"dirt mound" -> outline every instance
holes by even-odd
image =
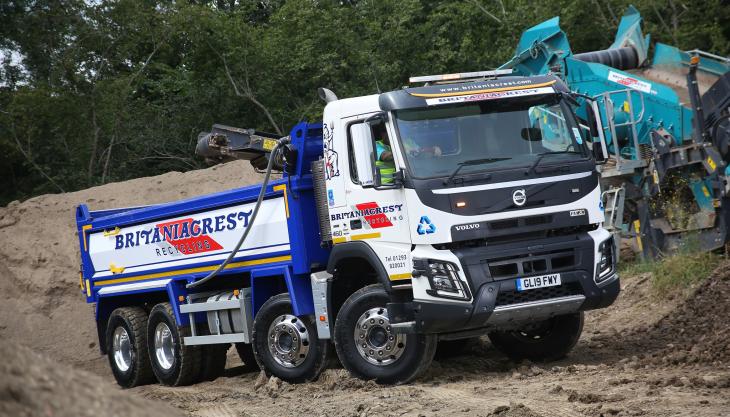
[[[529,408],[522,404],[512,404],[509,406],[501,406],[497,407],[494,411],[489,414],[488,413],[488,417],[541,417],[541,415],[533,411]]]
[[[2,340],[0,344],[0,376],[0,416],[26,417],[30,416],[79,417],[116,416],[135,417],[182,416],[181,411],[158,402],[156,403],[122,391],[104,378],[68,366],[36,353],[25,347]]]
[[[685,296],[676,296],[672,299],[659,299],[651,294],[650,275],[644,274],[633,278],[623,290],[619,301],[609,309],[597,312],[593,316],[601,325],[594,328],[590,324],[587,333],[593,333],[587,345],[605,363],[618,363],[635,369],[648,365],[689,365],[730,366],[730,350],[727,345],[730,337],[730,263],[726,260],[716,268],[710,276]]]
[[[703,282],[683,304],[654,325],[649,332],[650,337],[665,344],[653,353],[650,359],[654,362],[674,365],[689,363],[700,363],[712,365],[730,364],[730,280],[730,262],[723,262],[707,280]]]
[[[13,339],[62,361],[104,374],[109,374],[108,366],[98,353],[93,307],[86,305],[78,287],[79,253],[75,224],[75,207],[83,202],[93,210],[146,205],[179,200],[199,195],[227,190],[259,182],[262,178],[243,160],[206,169],[184,173],[172,172],[163,175],[104,185],[72,193],[39,196],[23,202],[14,202],[0,209],[0,271],[0,338]]]

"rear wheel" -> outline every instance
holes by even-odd
[[[317,378],[325,366],[330,345],[325,341],[320,341],[317,336],[316,327],[312,317],[298,317],[293,315],[291,302],[288,294],[279,294],[266,301],[257,314],[254,321],[253,342],[253,349],[257,363],[267,374],[276,376],[283,380],[294,383],[309,381]]]
[[[243,363],[243,367],[245,372],[251,372],[259,370],[259,367],[257,362],[255,356],[253,349],[253,345],[248,343],[236,343],[235,346],[239,357]]]
[[[194,382],[200,375],[202,363],[202,351],[200,346],[185,346],[182,339],[190,334],[189,329],[178,326],[171,306],[168,302],[155,305],[150,314],[147,326],[148,349],[153,371],[159,382],[164,385],[175,386],[188,385]]]
[[[364,379],[374,379],[377,383],[390,384],[408,383],[429,366],[433,359],[437,343],[436,335],[410,334],[396,334],[391,327],[386,305],[390,299],[381,285],[371,285],[355,292],[348,298],[339,311],[335,325],[334,341],[338,356],[344,367],[355,376]]]
[[[197,379],[200,381],[213,381],[222,375],[225,370],[228,349],[230,348],[230,344],[217,344],[213,345],[207,345],[201,346],[202,361],[201,365],[200,374]]]
[[[559,316],[512,331],[497,331],[489,333],[490,340],[497,350],[515,360],[528,359],[534,361],[550,361],[564,358],[576,344],[582,332],[584,318],[583,311],[572,314]]]
[[[120,387],[129,388],[149,383],[154,380],[148,353],[146,329],[147,321],[147,313],[139,307],[125,307],[114,310],[110,316],[107,327],[106,336],[106,351],[113,374]]]

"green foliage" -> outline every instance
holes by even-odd
[[[675,290],[686,288],[707,278],[712,271],[716,268],[722,258],[714,253],[708,252],[685,252],[674,256],[668,257],[657,263],[652,275],[652,284],[654,288],[660,296],[668,294]]]
[[[656,260],[639,260],[632,262],[621,262],[619,271],[620,275],[629,276],[650,273],[652,286],[656,294],[660,297],[671,297],[675,292],[683,290],[707,278],[723,259],[720,255],[710,252],[703,252],[699,250],[699,242],[691,236],[679,249],[675,254]]]
[[[0,204],[44,193],[74,190],[111,181],[201,167],[193,152],[198,132],[217,122],[283,133],[301,119],[316,120],[323,111],[315,90],[322,85],[331,88],[341,97],[370,94],[399,88],[413,75],[492,69],[510,58],[523,29],[559,14],[562,28],[569,34],[574,53],[604,48],[611,43],[618,20],[630,1],[558,0],[547,2],[520,0],[357,0],[343,1],[283,0],[246,1],[236,0],[194,0],[183,2],[164,0],[12,0],[0,3],[0,171],[4,186],[0,190]],[[699,47],[725,56],[730,52],[730,9],[720,0],[695,2],[672,0],[637,0],[632,2],[644,13],[646,31],[656,39],[686,49]]]

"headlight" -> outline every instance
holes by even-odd
[[[599,283],[604,281],[611,276],[615,268],[615,253],[614,238],[610,236],[610,238],[601,243],[598,248],[600,256],[596,266],[596,271],[595,282]]]
[[[467,287],[460,279],[458,275],[458,268],[454,263],[437,260],[427,259],[413,259],[414,267],[413,277],[425,277],[429,280],[430,289],[426,291],[429,295],[438,297],[468,300],[471,296]]]

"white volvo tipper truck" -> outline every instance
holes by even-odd
[[[456,340],[488,334],[495,347],[511,357],[548,360],[565,356],[581,336],[584,310],[608,307],[620,293],[613,240],[604,227],[596,163],[605,159],[605,150],[591,144],[594,121],[578,121],[573,111],[575,102],[566,86],[554,76],[514,77],[501,71],[412,78],[423,85],[375,95],[338,100],[328,89],[319,92],[327,102],[321,123],[300,123],[285,137],[218,125],[200,139],[197,152],[209,159],[248,159],[266,174],[262,184],[165,204],[99,211],[80,205],[76,211],[81,258],[80,283],[88,303],[95,303],[99,343],[120,386],[130,387],[156,380],[167,385],[182,385],[217,377],[225,366],[226,351],[234,344],[244,363],[293,383],[316,379],[332,351],[354,376],[388,384],[409,382],[430,364],[439,340]],[[271,171],[282,171],[282,179],[270,180]]]

